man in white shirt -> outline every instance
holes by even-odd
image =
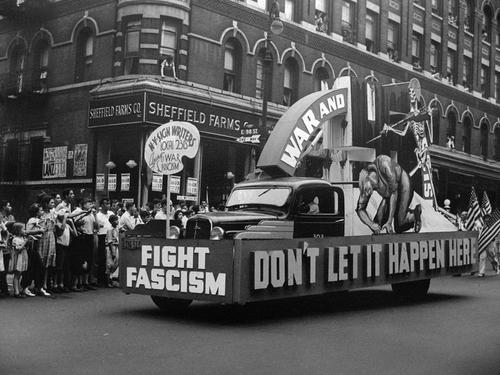
[[[97,278],[97,283],[101,286],[107,286],[106,267],[106,236],[109,229],[112,229],[112,225],[109,221],[110,216],[114,214],[110,209],[110,204],[109,199],[103,198],[100,202],[100,209],[96,215],[96,217],[98,228],[98,242],[96,262],[97,270],[96,274]]]
[[[121,231],[126,231],[134,229],[136,225],[143,223],[138,213],[135,203],[131,202],[126,202],[125,207],[126,211],[121,215],[119,222],[119,227]]]
[[[162,200],[161,210],[158,211],[154,217],[155,220],[166,220],[167,218],[167,210],[171,211],[170,212],[170,219],[173,219],[172,201],[169,202],[169,207],[167,207],[167,202],[165,198],[164,200]]]

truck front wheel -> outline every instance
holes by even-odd
[[[178,312],[184,310],[191,304],[192,300],[184,299],[172,298],[157,296],[151,296],[152,301],[163,311]]]
[[[409,300],[423,298],[427,294],[430,284],[430,279],[425,279],[423,280],[411,281],[407,282],[397,283],[391,284],[392,290],[398,298],[407,299]]]

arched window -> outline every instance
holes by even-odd
[[[471,117],[469,115],[465,116],[463,120],[463,124],[462,151],[463,151],[470,154],[471,150],[471,143],[472,125],[472,121]]]
[[[267,48],[263,48],[259,50],[256,67],[256,98],[263,99],[264,89],[266,90],[266,96],[269,101],[271,98],[272,81],[273,69],[273,55]]]
[[[432,137],[433,135],[432,143],[435,144],[439,144],[440,132],[440,122],[441,116],[440,107],[438,103],[437,102],[433,102],[431,106],[432,122]]]
[[[49,57],[49,44],[44,40],[39,40],[35,46],[33,52],[33,65],[32,86],[33,90],[41,92],[47,90],[48,65]]]
[[[330,76],[327,69],[323,67],[320,67],[315,70],[313,86],[314,91],[318,91],[322,90],[327,89],[329,88],[329,84]]]
[[[500,161],[500,126],[497,126],[495,129],[494,136],[495,134],[495,153],[494,158],[496,161]]]
[[[480,146],[481,156],[486,160],[488,156],[488,135],[489,127],[486,121],[483,121],[480,129],[481,131],[481,135]]]
[[[298,96],[298,81],[299,67],[297,61],[293,58],[289,57],[286,61],[284,65],[283,95],[283,105],[290,106],[297,100]]]
[[[23,76],[24,72],[26,52],[24,46],[17,44],[13,49],[11,54],[10,63],[10,79],[9,86],[11,93],[15,95],[21,93],[24,85],[24,78]]]
[[[492,28],[493,12],[490,6],[489,5],[485,5],[483,9],[482,30],[482,39],[487,42],[491,43],[492,39]]]
[[[455,141],[456,133],[457,117],[455,112],[453,111],[449,111],[447,117],[448,122],[447,135],[447,140],[453,142],[453,148]]]
[[[88,74],[89,69],[92,62],[94,46],[94,39],[92,29],[88,27],[84,27],[78,34],[76,41],[76,58],[75,81],[80,83],[89,79]]]
[[[240,93],[241,87],[241,70],[240,72],[242,49],[240,44],[235,38],[231,38],[225,43],[224,54],[224,73],[223,90],[233,92]]]
[[[474,21],[473,16],[474,18],[473,11],[473,7],[472,0],[466,0],[463,2],[464,12],[464,26],[465,30],[471,33],[473,33]]]

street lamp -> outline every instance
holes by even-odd
[[[262,147],[267,140],[268,134],[267,119],[268,93],[271,82],[271,72],[273,57],[269,47],[271,40],[271,34],[266,32],[265,50],[264,55],[262,58],[263,72],[263,90],[262,101],[263,99],[262,108],[261,131]],[[269,13],[270,26],[269,28],[271,33],[275,35],[281,34],[283,30],[283,24],[280,19],[279,10],[279,2],[275,0],[271,6]]]

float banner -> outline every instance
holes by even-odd
[[[236,257],[240,258],[239,287],[240,294],[235,295],[235,302],[246,302],[324,293],[334,291],[423,279],[471,271],[476,261],[477,238],[473,232],[443,232],[397,235],[364,236],[337,238],[282,240],[236,240]]]
[[[142,238],[127,234],[121,242],[120,257],[120,270],[121,286],[125,292],[154,295],[176,298],[192,299],[213,301],[222,303],[231,302],[233,291],[233,241],[187,240],[182,241],[159,238]]]

